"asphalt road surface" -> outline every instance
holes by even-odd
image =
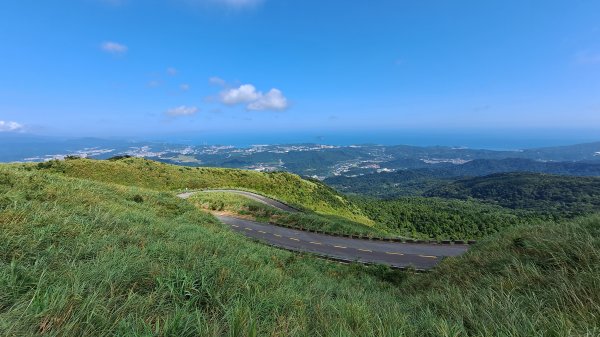
[[[220,221],[230,226],[234,231],[239,232],[248,237],[259,240],[271,245],[290,250],[317,254],[326,257],[349,262],[374,263],[383,264],[398,268],[412,267],[419,270],[431,269],[445,257],[461,255],[468,250],[468,245],[411,243],[405,243],[346,238],[314,233],[243,219],[227,216],[216,216]],[[283,210],[292,209],[291,207],[277,201],[249,192],[233,190],[213,190],[211,191],[229,192],[244,195],[256,200]],[[189,192],[178,195],[182,198],[187,198],[196,192]]]
[[[468,245],[450,245],[403,243],[345,238],[296,230],[258,222],[226,216],[216,216],[219,220],[228,225],[235,231],[242,233],[246,236],[263,241],[269,244],[290,250],[314,253],[342,260],[366,263],[378,263],[400,268],[412,266],[417,269],[429,269],[435,266],[443,257],[460,255],[467,250]]]

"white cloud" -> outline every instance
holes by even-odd
[[[168,68],[167,69],[167,74],[170,76],[174,76],[178,74],[178,72],[176,68],[170,67]]]
[[[113,54],[123,54],[127,52],[129,48],[125,45],[119,43],[107,41],[101,44],[101,49],[106,52]]]
[[[148,86],[153,88],[156,87],[160,86],[160,81],[156,80],[152,80],[148,82]]]
[[[271,110],[281,111],[287,109],[289,105],[287,99],[279,89],[273,88],[265,94],[257,90],[255,86],[251,84],[244,84],[236,88],[232,88],[224,90],[220,93],[220,99],[221,103],[228,105],[246,104],[246,109],[254,111]]]
[[[167,110],[166,114],[173,117],[184,116],[190,116],[196,114],[199,110],[197,107],[193,106],[181,106]]]
[[[209,83],[213,85],[221,86],[225,86],[226,83],[225,80],[222,79],[218,77],[213,77],[209,78]]]
[[[25,127],[21,124],[13,121],[6,121],[0,120],[0,132],[9,132],[20,131]]]
[[[181,90],[184,91],[188,91],[190,89],[190,85],[188,84],[181,84],[180,87]]]
[[[249,84],[243,84],[238,88],[234,88],[225,90],[221,92],[220,97],[222,103],[229,105],[233,105],[243,103],[247,103],[255,101],[259,99],[262,94],[256,91],[256,89],[253,85]]]
[[[593,53],[586,51],[585,52],[581,52],[577,53],[575,57],[575,61],[577,64],[584,65],[589,65],[600,64],[600,53]]]
[[[288,103],[286,98],[280,90],[273,88],[268,92],[257,100],[247,105],[247,110],[276,110],[280,111],[284,110],[288,107]]]

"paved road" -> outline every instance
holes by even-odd
[[[252,238],[260,240],[275,246],[295,251],[315,253],[327,257],[348,261],[353,261],[365,263],[379,263],[398,268],[403,268],[411,266],[417,269],[425,270],[433,267],[445,257],[461,255],[468,250],[468,245],[450,245],[392,242],[346,238],[308,232],[227,216],[216,216],[220,221],[230,226],[233,230]],[[274,200],[248,192],[232,190],[217,190],[223,192],[228,192],[240,194],[281,209],[285,210],[290,207]],[[189,198],[194,192],[189,192],[178,195],[182,198]]]
[[[314,233],[281,227],[269,224],[226,216],[216,216],[220,221],[231,226],[234,231],[240,232],[249,237],[261,240],[276,246],[296,251],[309,252],[349,261],[354,261],[366,263],[379,263],[401,268],[412,266],[418,269],[429,269],[435,266],[443,257],[460,255],[466,251],[468,246],[460,245],[416,244],[366,240],[346,238]]]
[[[201,192],[224,192],[236,194],[244,196],[259,202],[276,208],[284,211],[291,212],[298,212],[298,210],[294,208],[276,200],[259,195],[255,193],[244,191],[239,190],[221,189],[217,189],[213,190],[205,190]],[[185,199],[199,192],[195,192],[188,192],[180,194],[178,196]]]

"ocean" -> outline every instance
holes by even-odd
[[[503,150],[516,150],[528,148],[548,147],[600,141],[600,130],[568,130],[546,129],[542,130],[520,129],[513,130],[383,130],[379,131],[369,130],[365,131],[355,130],[329,130],[274,132],[189,132],[184,134],[155,136],[151,140],[172,143],[195,145],[230,145],[238,147],[246,147],[259,144],[287,144],[314,143],[332,145],[351,145],[370,144],[393,145],[438,146],[463,147],[478,149]]]

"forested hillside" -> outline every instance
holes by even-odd
[[[426,196],[467,200],[471,198],[513,209],[529,210],[544,214],[549,214],[560,217],[569,217],[599,211],[600,207],[600,178],[590,177],[572,177],[541,174],[519,173],[506,173],[460,180],[455,182],[437,187],[425,193]]]
[[[452,239],[460,240],[469,239],[478,239],[517,225],[548,222],[543,216],[530,212],[516,211],[493,205],[487,204],[473,200],[466,201],[460,200],[449,200],[438,198],[410,197],[404,197],[392,200],[384,200],[361,198],[356,198],[355,202],[362,207],[366,215],[377,223],[401,235],[428,239],[433,238],[441,240]]]
[[[438,178],[431,173],[425,170],[402,170],[397,172],[368,174],[356,177],[338,176],[325,179],[324,182],[341,192],[351,195],[366,196],[387,199],[391,199],[404,196],[417,196],[421,195],[428,190],[444,183],[453,181],[453,179]]]
[[[329,177],[323,181],[342,192],[351,194],[366,195],[381,198],[389,199],[402,196],[416,196],[423,195],[426,191],[454,180],[489,175],[497,173],[512,173],[516,172],[543,173],[572,176],[600,176],[600,162],[541,162],[528,159],[509,158],[505,159],[477,159],[461,164],[454,164],[444,163],[432,165],[425,165],[422,161],[420,166],[413,168],[399,170],[395,172],[386,172],[361,175],[355,177],[341,176]]]

